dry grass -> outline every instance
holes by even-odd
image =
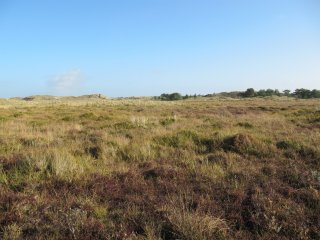
[[[237,100],[224,98],[201,98],[172,102],[153,101],[148,98],[129,100],[87,98],[69,99],[36,99],[29,101],[14,99],[0,101],[0,239],[320,239],[320,130],[320,100],[295,100],[290,98]]]

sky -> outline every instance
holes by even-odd
[[[301,88],[320,89],[320,0],[120,0],[0,0],[0,97],[8,97],[38,95],[77,95],[99,93],[112,97],[125,96],[154,96],[162,93],[179,92],[183,94],[202,94],[226,91],[244,90],[251,87],[258,89],[272,88],[281,90]]]

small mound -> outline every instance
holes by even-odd
[[[239,153],[244,152],[245,152],[249,149],[250,149],[254,148],[257,144],[258,141],[253,137],[251,135],[247,134],[239,133],[241,134],[237,134],[231,137],[226,138],[224,141],[224,145],[223,147],[225,150],[239,152]]]
[[[209,154],[207,155],[207,159],[209,163],[218,164],[225,164],[227,161],[228,160],[227,155],[226,153],[222,151],[217,151],[219,152]]]
[[[251,155],[255,156],[259,158],[270,157],[274,157],[276,150],[275,146],[270,145],[265,142],[261,141],[253,136],[252,136],[248,134],[241,133],[224,139],[223,145],[223,149],[226,151],[230,151],[235,152],[242,155]]]
[[[147,163],[140,165],[140,166],[142,173],[143,176],[145,180],[155,179],[159,178],[166,179],[174,179],[179,174],[174,169],[168,166],[164,165],[160,165],[154,164]]]

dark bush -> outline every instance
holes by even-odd
[[[298,143],[291,141],[285,140],[284,140],[277,142],[277,144],[276,145],[278,149],[283,149],[288,150],[286,149],[298,150],[300,147]]]
[[[163,100],[170,101],[179,100],[183,99],[182,95],[179,93],[164,94],[166,93],[162,94],[161,93],[160,99]]]

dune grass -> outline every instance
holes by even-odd
[[[297,100],[288,98],[244,99],[201,98],[170,102],[154,101],[146,98],[127,100],[90,99],[46,100],[0,100],[0,239],[306,239],[320,239],[320,100]]]

